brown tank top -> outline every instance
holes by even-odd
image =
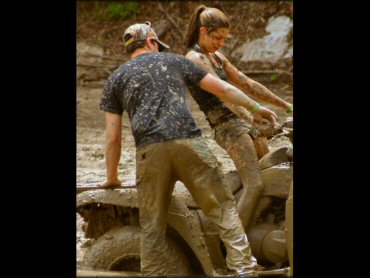
[[[205,91],[198,87],[189,86],[189,90],[194,99],[198,104],[200,108],[205,114],[207,120],[212,128],[213,128],[225,121],[231,119],[240,118],[230,110],[229,110],[219,98],[212,94]],[[227,82],[227,76],[224,70],[224,66],[222,60],[214,53],[212,53],[213,57],[219,63],[216,66],[212,60],[211,62],[212,66],[219,78]],[[208,59],[201,51],[200,47],[196,44],[193,48],[193,50],[201,54],[201,59]]]

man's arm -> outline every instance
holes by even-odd
[[[121,182],[118,178],[118,165],[120,160],[121,150],[121,143],[122,135],[121,137],[122,116],[117,114],[106,112],[106,131],[105,129],[106,137],[106,144],[105,148],[106,158],[106,166],[107,178],[106,182],[97,187],[108,188],[111,186],[120,186]]]
[[[268,119],[272,124],[276,124],[277,115],[272,111],[264,107],[259,105],[258,103],[251,99],[238,89],[230,84],[224,81],[213,76],[212,74],[208,73],[200,82],[200,87],[204,90],[209,92],[217,96],[223,101],[230,102],[231,104],[243,106],[254,114],[258,114],[264,118]]]

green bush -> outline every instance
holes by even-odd
[[[278,76],[276,74],[272,74],[270,77],[270,81],[274,82],[278,80]]]
[[[138,3],[135,1],[127,1],[129,2],[117,3],[110,3],[106,6],[105,11],[108,18],[112,20],[123,20],[125,19],[136,12],[138,7]]]

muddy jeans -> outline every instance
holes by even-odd
[[[215,127],[215,141],[223,148],[227,151],[234,163],[244,188],[244,192],[240,198],[238,204],[237,209],[244,228],[247,232],[255,224],[256,220],[253,218],[254,212],[263,190],[263,183],[259,167],[259,164],[257,154],[253,140],[258,137],[259,131],[242,120],[238,118],[239,119],[232,119],[224,122]]]
[[[222,181],[216,158],[209,149],[203,137],[181,139],[151,144],[139,148],[136,153],[137,169],[137,185],[139,197],[140,223],[142,228],[141,245],[141,270],[143,275],[166,275],[166,262],[165,251],[167,247],[166,237],[167,213],[175,182],[179,180],[184,183],[198,205],[209,219],[216,225],[220,238],[224,242],[227,252],[226,263],[230,269],[240,274],[253,272],[256,266],[256,259],[252,256],[250,246],[236,210],[234,198],[230,190]]]

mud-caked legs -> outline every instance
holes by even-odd
[[[252,139],[248,134],[244,134],[229,143],[227,150],[230,156],[234,162],[244,187],[244,191],[241,196],[238,203],[238,212],[243,223],[243,227],[247,230],[254,224],[255,220],[253,217],[255,209],[264,188],[263,182],[261,176],[257,156]]]
[[[226,125],[215,133],[215,139],[217,143],[227,151],[234,163],[244,188],[242,195],[239,200],[237,207],[238,212],[244,228],[247,231],[252,226],[255,221],[253,218],[254,212],[263,190],[264,186],[261,176],[257,154],[252,138],[249,134],[249,128],[242,124],[236,124],[234,123],[229,126]]]

